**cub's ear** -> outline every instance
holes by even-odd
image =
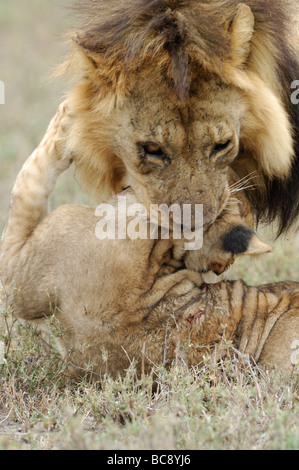
[[[257,255],[271,252],[273,249],[271,246],[265,243],[254,233],[253,233],[252,237],[249,243],[248,248],[243,254],[244,255]]]
[[[230,253],[235,256],[252,255],[256,255],[272,251],[272,247],[269,245],[261,241],[255,233],[247,226],[243,225],[239,225],[234,227],[228,232],[224,236],[222,240],[222,246],[225,251]]]
[[[249,6],[241,2],[237,7],[236,13],[232,20],[227,24],[228,33],[230,34],[231,38],[231,52],[230,65],[239,69],[246,61],[250,51],[250,45],[254,30],[254,17],[252,12]]]

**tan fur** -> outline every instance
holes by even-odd
[[[47,319],[54,317],[61,328],[60,345],[78,375],[89,368],[95,379],[107,372],[114,376],[123,374],[131,361],[138,360],[137,371],[149,372],[154,364],[162,364],[166,366],[181,354],[190,366],[200,363],[205,353],[218,343],[220,348],[224,337],[232,341],[234,345],[262,364],[276,363],[284,372],[292,370],[291,358],[292,354],[291,345],[299,336],[299,283],[280,283],[268,286],[248,287],[242,281],[225,282],[212,286],[202,285],[202,276],[193,270],[178,269],[179,263],[172,260],[173,240],[98,240],[95,235],[96,217],[93,209],[82,206],[62,206],[43,220],[45,203],[55,184],[55,179],[71,162],[70,158],[59,157],[51,143],[59,144],[62,127],[68,123],[68,109],[62,108],[60,120],[54,121],[43,144],[28,160],[18,177],[13,191],[9,219],[0,254],[0,276],[9,294],[8,302],[17,317],[38,323],[42,327],[47,327]],[[29,218],[31,212],[37,216]],[[23,193],[25,183],[28,189]]]
[[[83,27],[73,33],[73,52],[64,67],[80,82],[69,94],[67,103],[72,115],[71,129],[64,136],[67,150],[73,154],[78,178],[86,190],[100,202],[129,185],[133,187],[140,202],[148,205],[152,203],[181,204],[188,202],[204,204],[206,224],[212,222],[224,207],[227,197],[227,167],[232,163],[242,177],[252,172],[257,171],[256,187],[250,196],[258,218],[265,215],[271,220],[277,215],[283,229],[294,219],[296,200],[290,200],[288,209],[278,202],[289,197],[282,193],[291,185],[281,183],[289,177],[294,156],[293,125],[288,108],[290,101],[290,82],[282,83],[281,75],[283,66],[287,69],[297,42],[290,43],[286,24],[291,24],[289,17],[298,17],[298,9],[294,2],[275,0],[269,6],[267,1],[226,2],[169,0],[165,2],[103,1],[85,3],[86,20]],[[163,163],[147,159],[139,143],[153,142],[158,145],[169,158]],[[213,147],[229,139],[233,142],[224,159],[223,152],[211,158]],[[278,188],[272,187],[273,180],[278,181]],[[295,187],[289,192],[294,195]],[[277,61],[285,59],[282,65]]]

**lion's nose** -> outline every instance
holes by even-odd
[[[177,215],[174,211],[170,216],[175,225],[179,225],[183,228],[194,231],[199,230],[213,223],[218,216],[217,209],[211,208],[205,208],[205,205],[201,204],[183,204],[181,207],[181,211]]]
[[[178,225],[187,230],[193,231],[202,229],[204,224],[203,205],[201,204],[182,204],[181,209],[179,216],[173,212],[172,219],[175,224]]]

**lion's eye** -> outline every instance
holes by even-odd
[[[209,156],[213,157],[213,156],[226,150],[230,147],[231,141],[230,139],[223,143],[219,143],[214,146],[211,152],[211,155]]]
[[[158,156],[162,156],[163,158],[164,153],[161,148],[157,145],[152,143],[148,143],[143,146],[144,151],[146,155]]]
[[[170,157],[167,155],[165,153],[158,144],[152,143],[150,142],[142,145],[143,154],[147,161],[156,164],[160,165],[168,163],[172,162],[171,161]]]

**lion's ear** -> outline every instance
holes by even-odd
[[[85,65],[90,69],[95,71],[98,67],[97,63],[94,56],[91,51],[87,50],[84,46],[78,34],[75,34],[72,38],[73,45],[75,50],[80,54],[81,58],[85,61]]]
[[[249,6],[243,3],[240,3],[237,8],[236,14],[227,26],[227,28],[231,38],[231,65],[237,68],[242,66],[246,61],[250,51],[250,45],[254,30],[254,17],[252,12]]]

